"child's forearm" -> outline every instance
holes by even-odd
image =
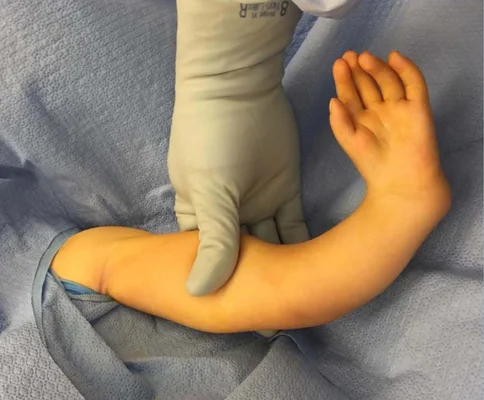
[[[281,271],[281,277],[290,283],[291,288],[301,288],[288,296],[281,291],[281,297],[287,297],[293,303],[287,306],[293,318],[292,325],[315,325],[330,322],[360,307],[385,290],[398,276],[406,266],[429,234],[450,209],[450,197],[444,192],[442,196],[430,201],[423,200],[422,204],[406,204],[400,200],[395,202],[391,199],[368,199],[348,218],[325,234],[301,246],[301,251],[294,255],[292,268],[288,269],[286,275]]]
[[[399,202],[393,205],[390,201],[367,199],[349,218],[325,234],[309,242],[290,246],[274,246],[249,237],[242,238],[239,264],[231,280],[218,292],[202,298],[192,297],[186,293],[184,283],[196,254],[198,240],[196,232],[166,235],[152,235],[141,232],[140,236],[119,240],[111,248],[101,277],[98,273],[100,266],[94,264],[84,272],[86,277],[98,276],[94,279],[99,290],[113,297],[121,303],[139,310],[171,320],[196,329],[213,332],[234,332],[271,329],[287,329],[314,326],[332,321],[364,304],[384,290],[399,274],[428,234],[446,212],[440,211],[431,216],[432,208],[406,207]],[[108,237],[114,228],[99,228],[90,232],[92,243],[100,242],[93,236]],[[69,271],[63,270],[64,277],[69,279]],[[62,278],[61,268],[55,269]],[[79,248],[87,246],[79,241]],[[85,282],[78,276],[79,283]]]
[[[283,254],[277,246],[268,244],[249,236],[242,237],[238,267],[230,281],[215,293],[202,297],[194,297],[188,294],[184,283],[195,258],[198,245],[198,232],[185,232],[167,235],[152,235],[129,240],[119,243],[106,267],[101,290],[122,303],[144,312],[162,317],[199,330],[219,333],[256,330],[260,328],[268,329],[272,321],[278,321],[277,315],[284,315],[284,302],[278,298],[278,289],[274,280],[277,265],[285,269]]]

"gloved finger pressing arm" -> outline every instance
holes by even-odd
[[[195,296],[200,296],[214,291],[221,287],[231,276],[235,268],[238,258],[240,237],[238,211],[238,205],[225,193],[202,192],[194,193],[193,203],[196,210],[196,219],[199,230],[199,240],[198,253],[187,281],[186,286],[189,293]]]

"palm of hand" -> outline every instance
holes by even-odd
[[[334,74],[339,99],[332,104],[331,123],[336,137],[362,175],[369,187],[376,191],[406,196],[416,196],[434,185],[436,177],[441,174],[435,132],[425,82],[417,67],[399,55],[394,56],[393,63],[396,69],[367,53],[362,63],[372,74],[362,69],[357,54],[350,51],[335,63]]]

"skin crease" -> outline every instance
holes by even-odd
[[[338,142],[356,166],[367,185],[367,193],[361,205],[346,219],[323,235],[304,243],[284,246],[269,244],[248,236],[242,236],[238,267],[227,284],[215,293],[202,297],[192,297],[186,292],[184,284],[196,255],[198,243],[198,232],[192,232],[158,235],[130,228],[116,227],[100,227],[81,232],[68,240],[53,259],[52,268],[60,278],[74,281],[112,297],[124,305],[203,331],[221,333],[275,329],[290,329],[314,326],[330,322],[360,307],[385,290],[399,275],[428,235],[446,215],[451,205],[450,188],[440,166],[436,137],[425,80],[417,66],[410,60],[396,52],[391,52],[386,62],[368,53],[359,54],[349,51],[335,61],[333,69],[337,95],[330,103],[330,124]]]

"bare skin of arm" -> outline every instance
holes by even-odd
[[[218,291],[205,297],[192,297],[186,292],[184,284],[197,253],[198,241],[197,232],[157,235],[130,228],[104,227],[84,231],[68,240],[55,257],[52,267],[61,278],[71,280],[108,295],[125,305],[203,331],[219,333],[310,327],[330,322],[360,307],[385,290],[400,274],[424,240],[449,210],[451,197],[449,187],[440,167],[433,122],[424,78],[413,62],[397,53],[391,53],[387,63],[367,53],[348,52],[335,62],[333,71],[338,98],[331,101],[330,123],[336,138],[368,184],[366,197],[358,209],[341,223],[326,233],[306,243],[282,246],[269,244],[247,236],[242,238],[238,267],[230,281]]]

